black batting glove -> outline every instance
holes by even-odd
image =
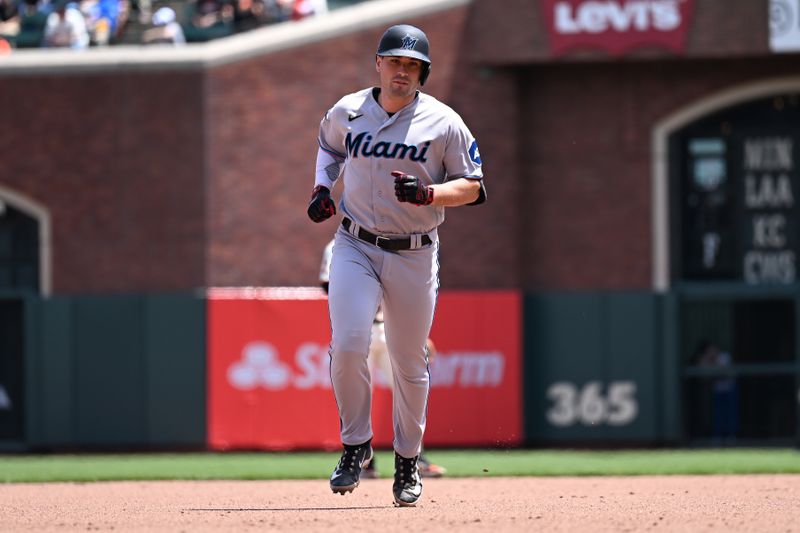
[[[336,214],[336,209],[333,201],[330,196],[330,189],[321,185],[317,185],[312,192],[310,201],[308,205],[307,213],[310,219],[315,223],[319,223],[324,221]]]
[[[399,171],[392,171],[391,174],[395,179],[395,194],[399,202],[408,202],[417,205],[428,205],[432,203],[434,195],[434,191],[432,187],[423,184],[418,178]]]

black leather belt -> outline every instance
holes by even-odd
[[[401,237],[393,238],[376,235],[362,228],[359,228],[357,237],[362,240],[383,249],[392,251],[407,250],[411,249],[411,237]],[[421,244],[424,246],[431,244],[432,241],[428,235],[421,235]],[[342,226],[349,231],[352,221],[347,217],[343,217]]]

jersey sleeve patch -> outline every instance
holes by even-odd
[[[482,165],[482,162],[477,144],[477,143],[474,139],[469,149],[469,154],[471,161],[477,165]]]

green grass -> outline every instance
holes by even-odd
[[[449,477],[526,476],[652,475],[697,474],[800,473],[800,452],[792,449],[706,449],[700,450],[575,451],[567,450],[433,450],[428,453],[432,461],[447,467]],[[326,479],[338,458],[337,453],[215,453],[87,455],[0,455],[0,482],[89,481],[116,480],[195,479]],[[377,452],[377,467],[383,476],[391,476],[392,462],[391,452]]]

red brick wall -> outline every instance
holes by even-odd
[[[203,134],[201,107],[202,87],[199,74],[157,73],[46,75],[19,75],[0,78],[0,98],[4,103],[0,138],[0,184],[49,208],[52,227],[53,288],[56,293],[85,293],[107,291],[170,290],[204,285],[203,245],[204,229],[203,172],[201,161]]]
[[[474,68],[462,57],[460,74],[454,83],[449,102],[460,113],[477,139],[483,162],[484,179],[488,198],[486,204],[448,209],[445,222],[441,228],[441,281],[444,288],[519,288],[523,276],[520,245],[521,213],[525,212],[525,189],[520,180],[519,153],[526,148],[520,141],[520,134],[523,124],[519,112],[520,95],[525,91],[518,84],[516,72],[497,69]]]
[[[521,81],[525,89],[521,113],[523,118],[521,187],[526,191],[520,196],[531,200],[526,208],[518,210],[523,226],[523,287],[531,289],[650,289],[652,280],[651,221],[651,133],[656,122],[675,111],[711,94],[745,83],[785,75],[796,61],[793,56],[721,61],[661,62],[656,70],[651,63],[592,64],[531,67]]]

